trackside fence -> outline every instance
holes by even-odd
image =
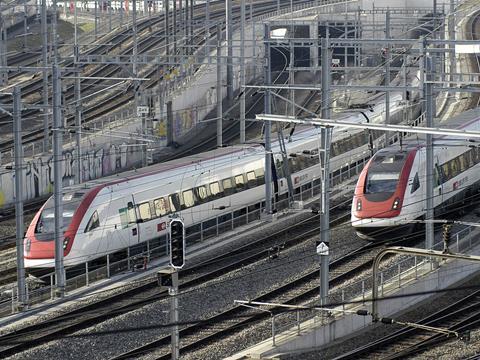
[[[385,292],[400,287],[408,282],[415,280],[438,267],[439,263],[424,257],[414,256],[397,255],[385,261],[385,265],[381,266],[381,270],[379,274],[379,297],[383,297]],[[371,304],[372,284],[372,277],[370,273],[365,273],[344,286],[331,289],[329,296],[329,303],[340,304],[344,310],[348,303],[366,304]],[[278,314],[271,318],[272,324],[272,343],[275,344],[275,337],[280,333],[285,334],[300,334],[302,330],[302,325],[306,328],[305,322],[309,320],[321,324],[327,324],[332,321],[330,317],[320,312],[311,310],[303,311],[291,312],[284,314]],[[479,227],[469,226],[452,235],[449,250],[455,253],[471,253],[472,247],[478,244],[478,238],[480,231]],[[443,242],[437,242],[433,247],[434,250],[443,250]],[[319,298],[304,305],[319,306]],[[336,309],[342,310],[337,305]]]

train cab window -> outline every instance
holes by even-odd
[[[206,186],[200,186],[196,188],[196,194],[198,199],[200,203],[204,203],[204,202],[208,201],[208,195]]]
[[[254,170],[246,173],[248,187],[251,188],[255,187],[257,186],[257,182]]]
[[[237,192],[243,191],[245,188],[245,182],[243,174],[239,174],[241,175],[237,175],[234,177],[235,183],[235,187],[236,185]]]
[[[178,194],[171,194],[173,195],[169,195],[169,205],[172,212],[180,211],[180,200]]]
[[[233,188],[232,179],[230,178],[226,178],[228,179],[224,179],[222,182],[223,187],[225,196],[228,196],[234,193],[235,193],[235,189]]]
[[[263,168],[259,168],[254,171],[256,176],[258,186],[259,185],[263,185],[265,182],[264,174],[264,170]]]
[[[100,225],[100,223],[98,213],[97,211],[94,211],[88,222],[84,232],[86,233],[91,231],[99,227]]]
[[[189,208],[194,206],[195,204],[195,199],[194,195],[193,190],[190,189],[183,192],[184,208]]]
[[[138,205],[139,217],[143,222],[151,220],[152,216],[149,202],[145,202]]]
[[[170,212],[170,209],[169,204],[166,200],[165,198],[161,198],[154,200],[154,205],[155,213],[157,217],[165,216],[166,214]]]
[[[213,199],[220,197],[221,195],[220,187],[218,182],[214,182],[209,184],[210,192],[211,195]]]
[[[418,172],[417,172],[414,177],[412,184],[411,192],[412,194],[420,187],[420,183],[419,179]]]

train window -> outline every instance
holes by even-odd
[[[260,168],[255,170],[256,180],[257,178],[257,184],[259,185],[263,185],[265,182],[264,173],[264,169],[262,168]]]
[[[473,148],[466,153],[466,155],[468,163],[468,168],[469,168],[473,167],[475,163],[474,158]]]
[[[248,186],[249,188],[253,188],[253,187],[257,186],[257,181],[255,176],[255,172],[253,171],[249,171],[251,172],[247,172],[246,174]]]
[[[460,165],[459,168],[459,172],[464,172],[467,168],[466,154],[462,154],[458,159]]]
[[[282,178],[286,176],[284,174],[283,161],[278,161],[278,159],[275,167],[277,175],[277,178]]]
[[[451,178],[450,174],[451,174],[450,170],[449,163],[446,163],[441,166],[442,169],[444,182],[448,181]]]
[[[156,216],[165,216],[170,211],[169,207],[169,203],[164,199],[166,198],[161,198],[154,200],[154,207]]]
[[[172,212],[179,211],[180,209],[180,200],[178,194],[171,194],[173,195],[169,195],[169,202],[170,208]]]
[[[456,176],[459,173],[459,169],[458,158],[456,158],[451,161],[451,176],[452,178]]]
[[[474,160],[476,164],[480,162],[480,149],[476,147],[472,149],[474,157]]]
[[[122,208],[118,210],[120,211],[119,212],[121,224],[122,229],[124,229],[128,227],[128,219],[127,208]]]
[[[220,190],[219,183],[217,182],[212,182],[214,183],[210,183],[209,188],[210,186],[210,193],[213,198],[217,198],[222,195]]]
[[[235,189],[233,187],[232,180],[231,178],[227,178],[222,181],[223,188],[224,190],[225,196],[228,196],[234,193],[235,191]]]
[[[202,203],[207,201],[208,195],[206,186],[200,186],[196,188],[196,193],[199,200]]]
[[[195,198],[192,190],[191,189],[183,192],[183,197],[185,209],[191,207],[195,205]]]
[[[150,203],[148,202],[138,204],[139,216],[142,221],[147,221],[151,220],[152,216],[151,214]]]
[[[435,182],[436,186],[440,186],[443,182],[443,177],[441,169],[438,165],[439,164],[435,164]]]
[[[298,170],[298,160],[297,162],[296,158],[289,158],[288,161],[290,172],[291,173],[297,172]]]
[[[91,231],[100,226],[100,223],[98,213],[99,212],[95,211],[94,212],[88,222],[84,232],[86,233]]]
[[[418,172],[417,172],[414,177],[412,184],[411,192],[412,194],[420,187],[420,183],[419,179]]]
[[[132,202],[128,202],[127,207],[127,213],[128,223],[129,225],[138,223],[137,222],[136,214],[135,212],[135,208]]]
[[[245,188],[245,182],[243,174],[239,174],[241,175],[237,175],[234,177],[235,181],[235,185],[238,192],[241,191],[243,191]]]

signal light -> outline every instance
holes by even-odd
[[[450,240],[451,236],[451,231],[452,225],[450,224],[444,224],[443,227],[443,234],[442,232],[443,238],[443,242],[446,244],[448,244]]]
[[[185,262],[185,233],[184,224],[182,220],[176,219],[172,219],[169,225],[170,256],[170,264],[173,268],[180,269],[184,266]]]

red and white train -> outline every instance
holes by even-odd
[[[166,234],[167,223],[172,215],[182,217],[188,232],[188,227],[200,224],[208,226],[219,216],[241,211],[252,204],[258,207],[265,195],[264,176],[264,149],[260,146],[235,146],[219,149],[81,184],[65,188],[63,194],[64,262],[67,267],[93,260],[148,241],[160,238]],[[30,269],[48,269],[54,267],[54,200],[52,196],[36,214],[27,231],[24,242],[25,266]],[[309,154],[309,156],[288,156],[289,169],[295,191],[319,181],[320,172],[318,164],[318,129],[296,131],[286,146],[288,154]],[[360,130],[335,129],[332,137],[331,160],[330,169],[334,175],[344,169],[357,166],[370,155],[367,132]],[[274,143],[272,148],[275,173],[273,177],[276,197],[282,199],[288,192],[287,182],[282,170],[282,158],[278,144]],[[384,100],[380,98],[367,114],[372,122],[379,122],[384,112]],[[399,112],[402,108],[401,94],[392,94],[390,114],[401,118]],[[345,116],[344,120],[360,122],[365,121],[364,116],[357,112]],[[382,137],[375,133],[374,147],[381,146]]]
[[[421,219],[426,211],[426,150],[423,137],[415,136],[403,141],[403,145],[396,144],[378,151],[366,165],[360,175],[355,188],[351,211],[351,222],[359,237],[369,240],[406,237],[414,227],[412,220]],[[449,136],[434,138],[434,157],[435,171],[434,204],[436,216],[452,211],[480,189],[480,149],[465,139],[455,139]],[[480,131],[480,110],[472,110],[457,117],[441,123],[439,127]]]

